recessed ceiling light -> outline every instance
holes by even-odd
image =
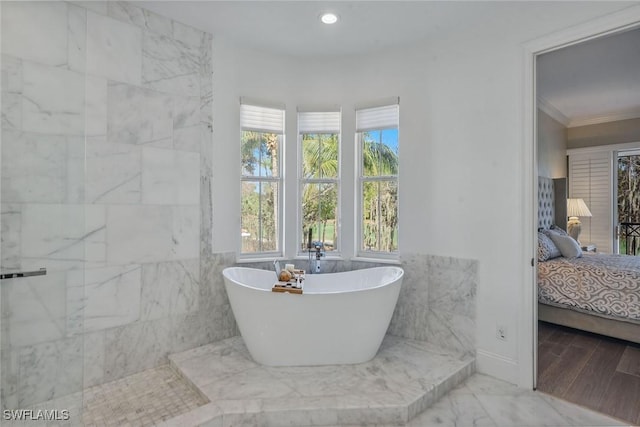
[[[325,24],[333,24],[337,22],[338,21],[338,17],[336,14],[332,13],[324,13],[320,16],[320,20]]]

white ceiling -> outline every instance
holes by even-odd
[[[449,32],[459,32],[461,28],[469,29],[495,19],[496,11],[511,10],[512,14],[522,13],[536,6],[520,2],[448,1],[299,1],[236,1],[145,1],[137,2],[140,6],[209,32],[218,40],[227,40],[240,47],[262,50],[277,54],[301,57],[313,57],[364,54],[435,38],[441,38]],[[339,16],[339,22],[333,25],[322,24],[319,20],[320,13],[330,10]]]
[[[240,47],[303,58],[364,54],[445,37],[453,32],[466,31],[470,34],[488,23],[496,26],[495,16],[501,16],[500,22],[508,22],[526,14],[543,16],[547,13],[543,2],[498,1],[494,2],[470,1],[235,1],[137,1],[140,6],[211,33],[216,38]],[[568,127],[640,116],[640,29],[583,43],[545,54],[538,58],[538,96],[544,108]],[[331,26],[321,24],[318,18],[323,11],[332,11],[340,16],[339,22]],[[563,4],[568,8],[571,2]]]
[[[545,111],[555,113],[554,117],[570,127],[640,117],[640,29],[629,31],[592,40],[545,54],[538,57],[537,65],[538,81],[537,93]]]

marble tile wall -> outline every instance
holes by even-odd
[[[476,317],[475,313],[477,278],[477,261],[431,255],[413,253],[402,255],[401,264],[405,272],[403,283],[397,304],[388,330],[390,334],[407,338],[431,342],[441,346],[445,349],[458,352],[464,355],[475,355]],[[342,260],[327,260],[322,262],[323,273],[346,271],[385,265],[373,262]],[[273,269],[272,262],[263,262],[247,263],[243,262],[241,266],[266,269]],[[297,268],[308,269],[308,260],[295,260],[281,261],[281,265],[292,262]]]
[[[219,271],[234,262],[233,254],[211,254],[212,36],[123,1],[61,2],[2,2],[2,175],[1,179],[2,271],[47,268],[47,275],[3,282],[1,299],[2,311],[2,408],[15,408],[53,398],[165,363],[167,355],[237,334]]]
[[[405,254],[402,258],[402,264],[405,270],[405,277],[397,306],[390,325],[389,333],[407,338],[428,341],[449,350],[471,355],[475,355],[476,343],[476,293],[478,272],[477,261],[432,255],[416,254]]]

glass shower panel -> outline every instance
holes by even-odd
[[[85,217],[85,74],[75,69],[67,47],[73,14],[67,2],[2,2],[2,58],[2,96],[0,206],[1,216],[0,275],[0,401],[2,421],[44,419],[63,420],[70,418],[73,425],[81,425],[84,360],[83,312],[84,296],[85,243],[88,235]]]

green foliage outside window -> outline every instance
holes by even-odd
[[[338,233],[337,221],[338,217],[339,139],[337,133],[331,133],[309,134],[305,133],[302,137],[302,163],[301,168],[302,178],[301,201],[302,229],[300,234],[302,251],[307,249],[308,230],[312,228],[312,240],[323,242],[325,251],[337,251]]]
[[[280,149],[282,135],[249,131],[242,131],[241,147],[242,191],[241,201],[242,253],[278,251]],[[361,132],[362,174],[362,250],[369,251],[390,252],[397,251],[398,209],[398,156],[397,129]],[[301,196],[302,212],[301,249],[305,251],[309,227],[313,230],[312,240],[324,242],[326,251],[337,250],[338,228],[339,138],[337,134],[302,134],[302,180]]]
[[[618,186],[617,190],[618,220],[619,223],[633,223],[640,224],[640,155],[631,155],[618,157]],[[619,245],[620,243],[619,252],[623,254],[628,253],[634,255],[640,255],[640,237],[634,235],[627,237],[620,236]],[[636,253],[630,253],[635,250]]]
[[[365,132],[361,133],[362,167],[362,245],[361,249],[365,251],[390,252],[397,251],[398,247],[397,237],[398,225],[398,192],[397,179],[399,162],[398,157],[398,148],[397,129],[384,130]]]
[[[279,150],[281,138],[278,134],[249,131],[243,131],[241,142],[242,189],[241,202],[242,253],[278,251],[278,229],[279,159]]]

